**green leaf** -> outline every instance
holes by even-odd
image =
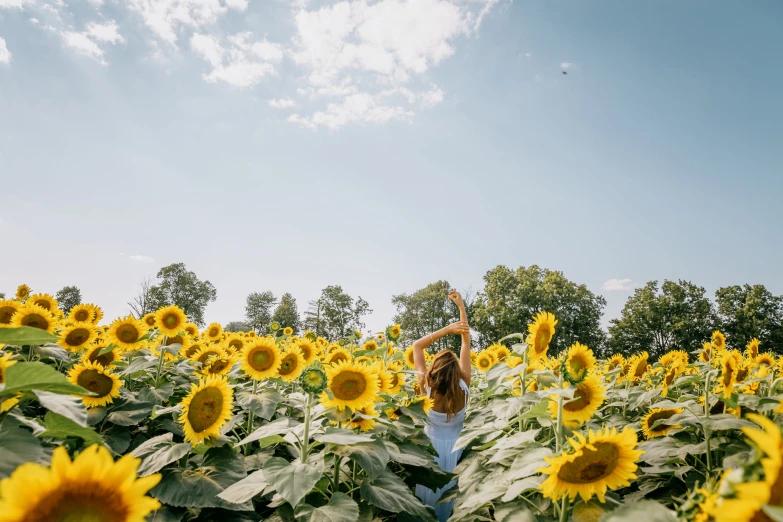
[[[345,494],[340,492],[336,492],[326,505],[316,508],[306,504],[299,507],[296,511],[296,517],[304,520],[308,522],[357,522],[359,515],[359,508],[355,501]]]
[[[248,436],[235,445],[239,446],[270,437],[283,435],[294,430],[299,423],[287,417],[284,417],[271,423],[267,424],[256,430]]]
[[[81,398],[33,389],[33,393],[38,397],[40,404],[49,410],[64,416],[70,419],[81,426],[87,426],[87,411]]]
[[[269,389],[256,394],[248,392],[241,392],[237,394],[237,402],[239,406],[253,412],[256,416],[268,421],[272,418],[279,404],[284,401],[284,397],[278,391]]]
[[[536,518],[530,510],[528,506],[521,502],[514,502],[495,506],[494,513],[494,519],[498,522],[535,522]]]
[[[146,522],[181,522],[187,511],[182,508],[175,508],[168,506],[163,506],[151,514],[146,518]]]
[[[149,418],[155,404],[151,402],[143,402],[132,399],[127,399],[122,402],[118,402],[118,404],[109,414],[105,420],[116,425],[125,426],[132,426],[138,424],[143,420]]]
[[[360,488],[361,497],[381,509],[396,513],[404,511],[419,518],[418,520],[435,521],[433,512],[427,509],[421,501],[413,495],[407,485],[396,475],[386,469],[380,476],[372,480],[363,481]]]
[[[120,375],[124,376],[133,374],[146,369],[156,366],[157,362],[156,359],[147,357],[138,357],[132,361],[125,370],[122,371]]]
[[[281,457],[273,457],[266,462],[263,468],[264,474],[279,495],[287,501],[291,506],[296,507],[299,503],[313,488],[323,474],[323,460],[313,464],[309,463],[305,464],[298,461],[290,463]]]
[[[358,443],[353,445],[339,446],[335,452],[336,455],[345,456],[358,463],[360,466],[370,478],[377,478],[384,471],[389,460],[389,454],[382,440],[375,440],[371,442]]]
[[[426,466],[431,465],[434,461],[433,457],[423,448],[409,442],[397,443],[387,440],[383,440],[391,461],[414,466]]]
[[[545,465],[544,457],[552,457],[552,450],[547,447],[538,447],[529,449],[520,453],[514,460],[509,468],[505,477],[505,479],[512,482],[538,473],[537,470]]]
[[[192,447],[190,443],[181,443],[170,446],[164,446],[145,458],[140,465],[138,469],[138,475],[141,477],[155,473],[167,465],[178,460],[188,453]]]
[[[104,348],[99,351],[98,356],[104,355],[109,353],[113,351],[114,347],[115,347],[114,344],[109,344],[108,346]]]
[[[150,387],[144,388],[139,392],[138,397],[141,401],[154,403],[158,404],[162,404],[172,396],[175,390],[174,384],[165,381],[159,388]]]
[[[350,430],[343,429],[327,426],[322,433],[318,433],[313,436],[313,439],[325,443],[330,443],[347,445],[356,444],[364,442],[370,442],[374,440],[371,435],[358,434]]]
[[[84,427],[69,419],[52,411],[50,411],[45,414],[44,421],[45,431],[38,436],[42,437],[46,437],[58,439],[64,439],[70,437],[78,437],[84,440],[87,445],[94,444],[103,444],[103,440],[99,434],[89,427]]]
[[[762,509],[766,515],[767,515],[775,522],[783,522],[783,508],[777,506],[763,505]]]
[[[243,503],[248,501],[265,490],[270,484],[268,480],[265,476],[263,470],[257,470],[238,482],[234,483],[218,495],[222,499],[232,503]]]
[[[102,433],[105,443],[114,454],[119,456],[125,453],[129,447],[131,441],[130,432],[127,427],[117,426],[112,426],[110,429]]]
[[[68,351],[58,345],[46,345],[42,346],[34,346],[34,352],[42,358],[49,358],[64,362],[70,361],[70,355]]]
[[[10,328],[0,328],[0,344],[18,346],[41,345],[51,343],[56,343],[59,338],[57,335],[48,333],[41,329],[25,326]]]
[[[173,433],[165,433],[165,434],[154,437],[147,440],[138,446],[131,452],[135,457],[142,458],[153,453],[163,447],[170,445],[173,440]]]
[[[601,522],[626,522],[629,520],[643,520],[646,522],[676,522],[677,519],[674,513],[657,502],[650,500],[644,500],[624,505],[606,514],[601,520]]]
[[[156,498],[161,502],[170,506],[199,508],[216,507],[232,510],[249,511],[253,509],[252,504],[232,504],[218,497],[223,490],[245,477],[245,470],[242,462],[228,446],[217,448],[211,448],[206,452],[202,465],[194,470],[186,470],[176,467],[167,468],[161,472],[162,476],[161,482],[151,490],[150,495]]]
[[[8,477],[18,466],[27,462],[36,462],[43,459],[45,453],[39,440],[34,437],[28,430],[21,428],[14,428],[4,427],[0,432],[0,479]]]
[[[5,388],[0,391],[0,401],[21,392],[37,390],[63,394],[94,395],[86,389],[70,383],[64,375],[48,365],[38,362],[20,362],[4,370],[5,374]],[[0,332],[6,329],[0,328]]]

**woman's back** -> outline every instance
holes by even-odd
[[[460,379],[460,388],[462,392],[463,400],[462,398],[463,408],[451,416],[442,411],[446,409],[446,402],[444,397],[437,393],[432,393],[429,388],[427,392],[428,397],[432,398],[435,404],[428,414],[430,422],[425,428],[425,433],[432,439],[455,441],[459,436],[464,424],[465,413],[467,408],[469,393],[469,389],[466,383]]]

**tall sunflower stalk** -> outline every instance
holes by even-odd
[[[706,449],[706,463],[708,476],[712,474],[711,457],[711,435],[709,426],[710,408],[710,401],[709,399],[710,395],[711,379],[713,370],[709,370],[706,375],[704,398],[704,415],[705,421],[703,429],[704,430]]]
[[[165,349],[165,344],[167,340],[167,336],[164,335],[158,349],[159,349],[159,357],[156,374],[155,383],[155,388],[158,389],[160,385],[160,378],[162,370],[164,356],[165,352],[164,347]]]

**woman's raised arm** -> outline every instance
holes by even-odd
[[[414,367],[417,373],[417,377],[420,393],[425,394],[425,378],[427,369],[424,352],[427,348],[437,340],[449,334],[459,334],[464,336],[467,333],[469,340],[469,327],[466,322],[459,321],[451,324],[421,338],[414,342],[413,349]],[[468,354],[468,362],[471,361]]]
[[[470,386],[471,372],[470,343],[470,330],[468,326],[467,330],[461,333],[462,340],[460,352],[460,364],[461,376],[467,385]],[[449,293],[448,298],[454,302],[458,306],[460,314],[460,323],[464,323],[467,327],[467,316],[463,300],[458,291],[454,290]]]

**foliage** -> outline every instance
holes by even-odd
[[[246,323],[254,330],[259,333],[267,333],[272,320],[273,308],[278,303],[271,291],[260,292],[253,292],[247,296],[245,310]]]
[[[609,329],[611,337],[609,343],[610,352],[628,356],[646,349],[654,359],[669,350],[678,349],[690,352],[701,347],[703,342],[708,341],[714,328],[714,316],[711,302],[705,295],[705,289],[686,281],[665,281],[658,290],[658,281],[651,281],[641,288],[636,289],[623,308],[621,318],[612,320]]]
[[[188,271],[183,263],[177,263],[161,268],[156,275],[160,281],[149,289],[150,309],[155,310],[170,305],[177,305],[185,312],[190,320],[200,326],[205,325],[204,312],[208,303],[214,301],[217,296],[214,286],[208,281],[200,281],[194,272]]]
[[[224,331],[234,333],[250,331],[251,330],[250,326],[246,323],[241,321],[231,321],[223,327]]]
[[[282,296],[272,316],[272,323],[276,322],[283,327],[292,327],[294,334],[299,333],[301,328],[300,320],[298,312],[296,300],[289,292],[282,295]]]
[[[67,315],[73,307],[81,303],[82,303],[82,297],[79,288],[75,286],[66,286],[57,292],[55,296],[59,304],[60,309]]]
[[[322,290],[320,298],[309,303],[309,307],[305,314],[304,327],[314,332],[319,336],[332,339],[339,339],[352,335],[354,331],[364,329],[364,323],[360,320],[363,316],[372,312],[367,302],[360,297],[355,299],[343,291],[342,286],[328,286]]]
[[[600,326],[601,313],[606,304],[604,297],[595,295],[584,285],[578,285],[565,278],[562,272],[543,269],[535,265],[514,270],[500,265],[486,273],[484,277],[485,289],[478,295],[472,311],[473,318],[470,325],[482,335],[484,346],[511,332],[523,332],[529,320],[537,311],[550,311],[558,317],[558,335],[552,344],[552,350],[557,353],[579,340],[600,353],[607,337]]]
[[[742,286],[737,285],[721,288],[716,291],[716,307],[721,330],[726,336],[728,343],[737,346],[745,346],[754,338],[758,338],[763,345],[771,346],[772,350],[779,354],[783,352],[783,297],[773,295],[762,285],[750,285],[746,284]]]
[[[147,314],[155,311],[151,297],[152,284],[150,279],[146,279],[141,283],[139,292],[133,300],[127,303],[132,313],[136,318],[140,319]]]

